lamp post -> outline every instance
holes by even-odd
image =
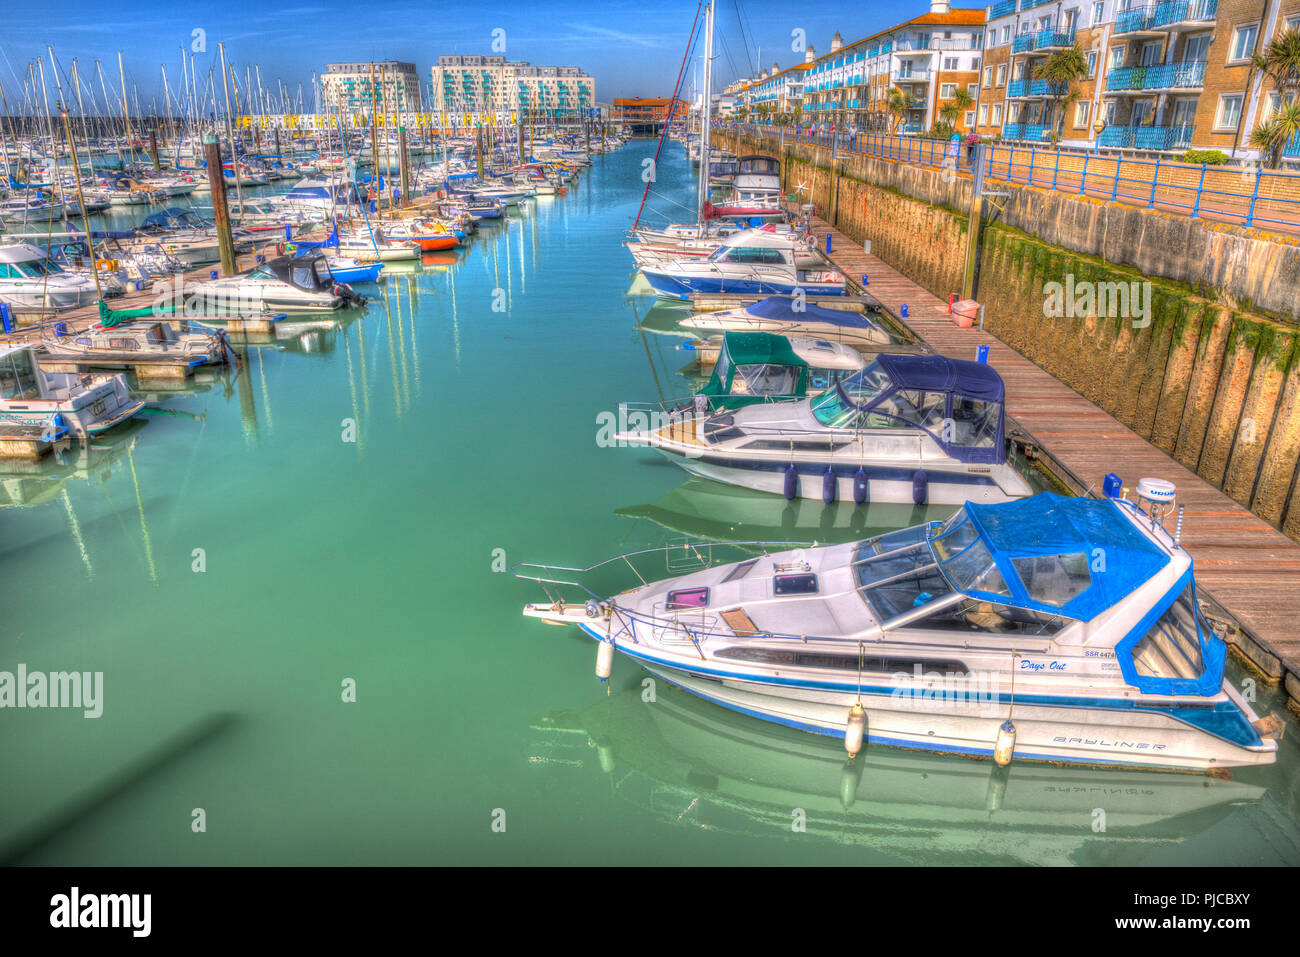
[[[1107,123],[1104,118],[1098,117],[1092,126],[1095,134],[1094,141],[1094,154],[1099,153],[1099,141],[1101,133],[1106,129]]]

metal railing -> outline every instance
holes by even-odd
[[[1162,157],[1135,157],[1104,151],[1097,152],[1009,142],[987,143],[986,176],[991,179],[1067,192],[1242,225],[1300,233],[1300,172],[1247,166],[1189,164]],[[879,132],[844,133],[719,124],[723,128],[834,150],[839,155],[864,155],[919,166],[969,173],[972,151],[963,144],[944,139]],[[1121,141],[1113,147],[1155,150],[1188,148],[1192,141],[1193,127],[1109,127],[1101,134]],[[1040,125],[1009,124],[1003,128],[1003,138],[1046,139],[1051,129]],[[1300,157],[1300,137],[1294,138],[1284,150],[1286,157]]]
[[[1108,92],[1141,91],[1168,89],[1198,89],[1203,87],[1207,65],[1205,61],[1188,62],[1118,68],[1108,71],[1106,75],[1106,88]]]

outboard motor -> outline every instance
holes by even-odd
[[[352,288],[350,284],[342,283],[335,283],[332,292],[335,296],[343,300],[344,305],[348,307],[359,307],[364,305],[367,301],[366,297],[358,293]]]

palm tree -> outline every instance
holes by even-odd
[[[1056,145],[1063,134],[1065,107],[1079,98],[1080,94],[1075,84],[1088,76],[1088,63],[1083,51],[1077,43],[1069,48],[1052,53],[1041,63],[1035,66],[1033,71],[1034,77],[1046,81],[1049,98],[1052,102],[1055,115],[1052,127],[1052,144]]]
[[[913,107],[915,97],[909,92],[905,92],[896,87],[890,87],[887,96],[887,108],[892,118],[890,132],[895,131],[907,112]]]
[[[1297,105],[1300,94],[1300,31],[1293,29],[1281,34],[1271,41],[1263,54],[1253,54],[1252,65],[1271,79],[1280,101],[1280,107],[1276,114],[1256,128],[1250,135],[1250,143],[1268,153],[1270,168],[1277,169],[1281,164],[1286,146],[1300,131],[1297,121],[1300,109]]]
[[[1279,169],[1286,146],[1293,141],[1300,142],[1300,102],[1293,101],[1283,105],[1270,119],[1255,128],[1250,137],[1251,145],[1259,148],[1268,155],[1270,169]]]

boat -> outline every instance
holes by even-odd
[[[349,284],[362,283],[374,283],[378,281],[385,265],[380,262],[366,262],[353,258],[327,257],[331,273],[338,282]]]
[[[240,312],[331,312],[338,309],[363,305],[366,300],[346,285],[336,281],[330,270],[328,258],[318,250],[312,250],[305,254],[279,256],[255,268],[247,274],[188,284],[187,289],[195,303],[205,307],[215,307]]]
[[[153,308],[112,311],[101,301],[100,306],[101,321],[80,332],[46,335],[41,342],[43,353],[54,359],[76,359],[108,365],[154,363],[171,363],[192,366],[234,363],[235,355],[224,330],[176,331],[170,322],[152,317]]]
[[[672,409],[625,405],[624,421],[647,425],[614,435],[620,445],[653,447],[691,474],[760,491],[783,493],[787,499],[821,497],[826,504],[837,501],[931,504],[994,503],[1030,495],[1034,490],[1010,461],[1004,427],[1004,386],[999,374],[986,364],[933,356],[880,354],[869,366],[806,400],[760,403],[725,412],[682,413]]]
[[[778,296],[766,298],[751,304],[723,310],[698,312],[677,321],[680,327],[688,330],[765,332],[791,336],[801,336],[831,339],[863,348],[878,347],[892,342],[891,336],[865,314],[850,310],[823,306],[816,303]]]
[[[456,247],[461,242],[454,230],[442,224],[423,221],[390,221],[382,224],[381,228],[385,237],[393,242],[417,243],[423,252],[439,251]]]
[[[145,403],[130,397],[123,374],[96,374],[49,372],[40,367],[32,344],[0,345],[0,424],[12,427],[35,427],[48,434],[69,434],[82,439],[105,432],[125,422],[142,409]]]
[[[679,259],[647,263],[641,267],[641,273],[660,297],[686,300],[699,293],[719,293],[761,295],[843,295],[845,276],[835,269],[801,269],[795,262],[796,240],[760,229],[749,229],[732,235],[704,259]]]
[[[46,314],[90,304],[98,298],[94,280],[89,277],[68,274],[44,252],[30,244],[0,245],[0,302],[6,303],[15,315]]]
[[[765,333],[727,332],[716,341],[688,345],[701,359],[701,364],[713,366],[709,382],[695,394],[711,412],[729,411],[764,402],[797,400],[831,387],[866,367],[866,360],[854,349],[824,340],[796,339]]]
[[[1139,483],[1139,500],[1074,498],[1049,493],[991,506],[968,502],[943,523],[927,523],[847,544],[789,548],[790,543],[672,545],[624,555],[585,569],[518,564],[513,573],[546,586],[551,601],[525,605],[524,616],[576,626],[599,643],[597,673],[608,678],[615,650],[631,658],[652,674],[717,705],[800,730],[842,738],[851,757],[885,745],[996,760],[1206,771],[1274,763],[1280,724],[1274,715],[1261,720],[1225,675],[1225,644],[1200,610],[1190,555],[1163,523],[1173,484],[1147,479]],[[625,565],[636,575],[629,588],[612,593],[611,576]],[[662,579],[650,569],[677,568],[691,560],[691,571]]]

